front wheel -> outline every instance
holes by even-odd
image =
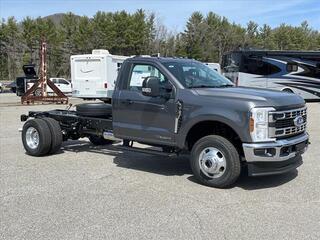
[[[220,188],[224,188],[228,187],[234,183],[238,178],[240,174],[241,170],[240,159],[238,152],[230,141],[223,137],[215,135],[210,135],[202,138],[195,143],[192,149],[191,154],[190,162],[192,170],[196,178],[203,184],[212,187]]]

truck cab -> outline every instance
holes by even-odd
[[[114,138],[123,140],[123,145],[127,150],[138,151],[154,154],[161,152],[149,151],[132,147],[133,141],[162,148],[161,154],[188,154],[192,171],[199,182],[209,186],[223,188],[232,185],[237,179],[243,169],[247,169],[250,176],[258,176],[284,173],[295,169],[302,164],[302,155],[307,149],[309,136],[306,131],[307,117],[307,112],[304,100],[295,94],[253,88],[237,87],[230,81],[205,65],[197,61],[189,59],[152,57],[133,57],[124,61],[118,76],[112,98],[112,105],[100,103],[78,105],[76,111],[68,111],[56,110],[45,112],[32,112],[20,118],[24,121],[30,118],[36,118],[25,122],[22,139],[27,153],[37,156],[50,153],[50,147],[41,151],[31,151],[27,139],[32,138],[30,133],[28,138],[28,129],[31,127],[37,131],[37,125],[29,121],[40,120],[55,122],[53,133],[61,133],[61,139],[67,140],[82,137],[88,137],[93,144],[110,144]]]

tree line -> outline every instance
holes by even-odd
[[[47,57],[49,75],[53,77],[59,76],[70,77],[70,55],[89,53],[94,49],[108,49],[112,54],[123,55],[148,55],[159,53],[163,56],[173,56],[186,57],[208,62],[221,62],[224,53],[241,48],[250,48],[276,50],[320,50],[320,32],[310,27],[306,21],[302,22],[300,26],[292,26],[285,23],[273,28],[266,24],[260,26],[251,20],[245,27],[231,21],[210,11],[206,16],[199,12],[194,12],[189,18],[183,32],[174,33],[165,26],[157,21],[154,13],[147,14],[144,10],[140,9],[133,13],[129,13],[125,11],[115,12],[98,12],[91,18],[70,13],[59,15],[58,19],[53,17],[37,18],[35,19],[28,17],[19,22],[13,17],[0,20],[0,79],[6,79],[13,80],[22,73],[22,65],[30,63],[39,64],[39,48],[41,40],[45,39],[48,45],[48,52]]]

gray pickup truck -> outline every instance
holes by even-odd
[[[27,154],[34,156],[53,154],[59,150],[63,141],[88,137],[93,144],[100,145],[112,144],[117,139],[124,143],[116,145],[121,149],[163,155],[170,157],[180,154],[189,154],[191,169],[200,183],[214,187],[223,188],[228,187],[236,181],[242,170],[247,171],[250,176],[258,176],[284,173],[295,169],[302,164],[301,155],[306,151],[309,137],[306,131],[307,111],[304,99],[294,94],[275,91],[241,87],[236,87],[230,81],[200,62],[189,59],[153,57],[133,57],[125,61],[120,69],[112,99],[112,104],[100,103],[88,103],[77,105],[75,110],[55,110],[29,113],[20,117],[25,122],[22,132],[22,141]],[[156,147],[161,150],[133,147],[134,141]]]

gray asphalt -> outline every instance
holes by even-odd
[[[0,239],[151,239],[320,239],[320,103],[308,103],[309,131],[312,143],[304,157],[304,163],[298,170],[285,175],[255,178],[242,176],[233,188],[223,190],[211,188],[200,185],[194,180],[187,159],[182,157],[174,158],[158,157],[129,152],[122,152],[113,147],[104,148],[92,146],[86,139],[65,143],[61,152],[56,155],[38,158],[27,156],[22,146],[20,134],[17,130],[22,126],[18,116],[30,110],[45,110],[64,106],[43,105],[27,106],[19,106],[19,99],[12,94],[6,93],[0,95]]]

